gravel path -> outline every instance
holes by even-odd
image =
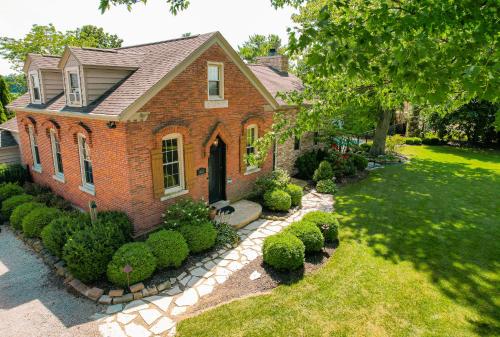
[[[8,227],[2,226],[0,234],[0,336],[13,337],[74,337],[83,336],[88,337],[99,336],[97,324],[91,316],[103,308],[85,299],[76,297],[65,290],[62,280],[58,277],[32,252],[17,238]]]

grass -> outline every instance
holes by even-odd
[[[290,286],[279,286],[271,294],[236,301],[181,322],[178,328],[180,336],[452,336],[500,336],[500,153],[495,151],[460,149],[445,147],[407,146],[402,150],[413,159],[408,165],[387,167],[371,173],[368,179],[341,189],[337,197],[336,209],[343,216],[340,246],[328,263],[319,271]]]

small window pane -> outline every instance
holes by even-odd
[[[211,81],[219,81],[220,79],[220,75],[219,66],[209,66],[208,69],[208,80]]]
[[[212,96],[220,96],[219,83],[220,82],[210,81],[209,84],[209,95]]]
[[[69,74],[70,84],[70,88],[73,89],[77,89],[79,88],[78,77],[76,73],[71,73]]]

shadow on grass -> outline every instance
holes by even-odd
[[[448,297],[475,310],[481,318],[472,322],[477,333],[483,335],[496,335],[500,333],[499,279],[500,267],[500,168],[492,170],[452,161],[437,161],[418,157],[413,159],[411,165],[387,168],[373,173],[370,179],[345,188],[337,199],[337,209],[345,218],[343,225],[348,231],[350,238],[369,245],[374,253],[396,263],[409,260],[416,269],[428,273],[433,283]],[[466,160],[474,159],[484,161],[484,149],[470,152],[440,147],[431,147],[432,152],[462,156]],[[500,163],[500,157],[492,156],[487,161],[491,163]]]

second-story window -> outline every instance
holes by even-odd
[[[66,79],[67,83],[68,99],[68,105],[75,106],[81,106],[81,94],[80,81],[77,68],[68,69],[66,73],[67,74]]]
[[[93,174],[92,163],[90,155],[90,149],[87,140],[82,134],[78,135],[78,140],[80,160],[80,164],[82,180],[82,185],[83,183],[82,189],[87,192],[94,193],[94,183]]]
[[[31,149],[33,160],[33,169],[38,172],[41,172],[41,164],[40,159],[39,148],[38,144],[37,137],[32,126],[29,126],[28,133],[29,131],[29,136]]]
[[[29,76],[32,94],[32,103],[41,103],[41,98],[40,83],[39,78],[37,72],[31,72]]]
[[[64,179],[64,173],[63,169],[62,156],[61,152],[60,143],[57,137],[56,131],[53,128],[50,132],[51,145],[52,149],[54,168],[54,178],[57,179]]]
[[[219,63],[208,63],[208,93],[209,99],[224,99],[223,88],[223,65]]]

